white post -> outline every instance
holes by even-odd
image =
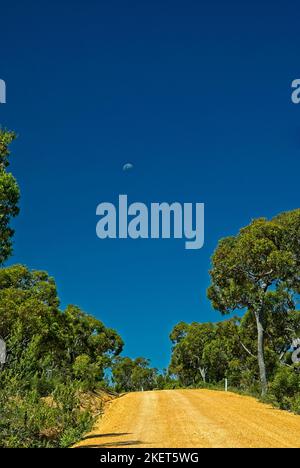
[[[5,341],[1,338],[0,339],[0,371],[2,371],[4,366],[6,362],[7,353],[6,349],[6,345]]]
[[[225,378],[225,392],[229,391],[228,390],[228,380],[229,379]]]

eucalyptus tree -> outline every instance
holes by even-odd
[[[229,314],[236,310],[247,311],[253,315],[256,324],[257,344],[257,355],[262,395],[267,392],[268,384],[265,359],[265,348],[264,343],[266,334],[272,323],[272,314],[282,314],[288,316],[295,308],[295,296],[300,290],[299,284],[300,260],[300,210],[278,216],[270,221],[263,218],[255,220],[248,226],[244,228],[235,236],[222,239],[212,257],[211,280],[211,285],[208,289],[208,297],[211,301],[214,308],[224,314]]]

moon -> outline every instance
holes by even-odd
[[[123,170],[125,172],[132,170],[134,166],[132,166],[134,165],[130,163],[126,163],[125,165],[124,163]]]

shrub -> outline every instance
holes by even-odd
[[[300,375],[294,367],[280,367],[275,375],[274,379],[270,385],[270,394],[274,396],[280,407],[280,408],[294,411],[299,413],[300,405]]]
[[[76,442],[82,435],[82,434],[90,429],[92,424],[92,419],[89,413],[80,410],[79,401],[76,396],[76,389],[71,384],[63,385],[59,384],[56,388],[52,395],[47,398],[41,398],[36,390],[32,390],[20,395],[12,395],[10,389],[4,389],[0,391],[1,418],[0,421],[0,447],[5,448],[37,448],[66,447]]]

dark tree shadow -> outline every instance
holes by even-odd
[[[83,437],[81,440],[85,440],[97,438],[110,437],[116,437],[130,435],[133,433],[129,433],[123,432],[125,433],[116,433],[98,434],[89,434]]]
[[[124,441],[114,442],[99,444],[93,444],[82,446],[74,447],[77,448],[81,449],[96,448],[101,448],[114,447],[114,448],[130,446],[144,445],[146,444],[142,441],[138,440],[127,440],[129,441]]]
[[[131,435],[132,435],[132,433],[122,432],[124,433],[118,433],[95,434],[89,434],[82,438],[82,441],[86,441],[90,440],[91,443],[87,444],[89,445],[85,445],[74,447],[77,448],[94,448],[119,447],[123,447],[135,445],[141,445],[145,443],[143,441],[137,440],[118,441],[118,440],[110,442],[106,442],[103,439],[103,443],[96,443],[98,444],[93,443],[97,439],[101,438],[102,439],[110,437],[117,438],[122,436]]]

